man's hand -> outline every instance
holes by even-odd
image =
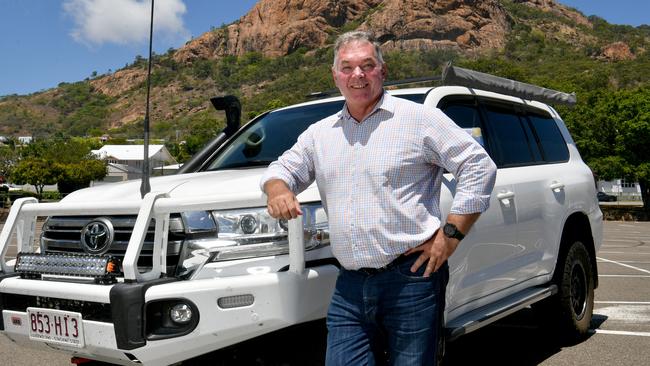
[[[417,272],[421,265],[427,262],[426,268],[423,276],[428,277],[432,273],[438,270],[450,256],[454,253],[460,242],[459,240],[448,237],[444,235],[442,227],[434,233],[433,237],[416,247],[410,249],[403,254],[408,255],[417,252],[422,252],[411,268],[411,272]],[[446,222],[453,223],[463,233],[467,235],[470,229],[479,217],[481,213],[473,213],[469,214],[450,214],[447,218]]]
[[[443,234],[442,229],[436,231],[433,237],[416,247],[410,249],[403,254],[405,255],[409,255],[416,252],[422,252],[411,268],[411,272],[415,272],[426,262],[427,262],[425,271],[422,277],[429,277],[431,273],[436,272],[453,253],[456,249],[460,241],[456,239],[449,238]]]
[[[272,217],[278,219],[282,218],[287,220],[298,217],[297,216],[302,214],[300,205],[294,193],[290,190],[285,182],[279,179],[273,179],[268,181],[264,185],[264,190],[267,195],[267,210]]]

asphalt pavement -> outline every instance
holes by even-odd
[[[576,345],[559,345],[553,336],[542,331],[531,309],[525,309],[496,323],[465,336],[448,345],[446,365],[463,365],[482,364],[513,365],[594,366],[598,365],[643,366],[650,364],[650,222],[620,222],[606,221],[603,245],[597,255],[600,285],[595,293],[596,299],[590,336]],[[183,364],[286,366],[322,365],[325,334],[323,323],[318,322],[250,342],[242,346],[213,354]],[[64,366],[69,364],[69,357],[52,351],[35,351],[15,344],[0,335],[0,364],[7,366],[42,365]]]

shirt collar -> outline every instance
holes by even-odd
[[[366,119],[370,118],[373,115],[380,109],[384,110],[393,115],[395,109],[394,98],[390,95],[384,90],[382,95],[380,99],[376,104],[372,111],[367,115]],[[347,121],[357,122],[351,115],[347,107],[347,102],[339,113],[338,117],[342,120]]]

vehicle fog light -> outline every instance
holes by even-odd
[[[242,230],[245,234],[251,234],[255,233],[257,226],[257,220],[251,215],[245,215],[241,218],[240,225],[240,226]]]
[[[188,304],[180,303],[173,306],[170,311],[170,317],[172,321],[178,324],[186,324],[191,321],[192,317],[192,310]]]

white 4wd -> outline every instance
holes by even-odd
[[[309,124],[340,110],[344,101],[339,97],[305,103],[264,113],[231,135],[222,145],[215,144],[191,164],[197,172],[151,179],[152,191],[141,200],[138,181],[111,184],[77,191],[58,203],[38,203],[30,197],[15,202],[0,237],[0,311],[0,331],[17,343],[67,352],[72,355],[126,365],[136,363],[155,365],[175,363],[280,329],[324,317],[339,268],[328,244],[327,220],[315,185],[298,196],[305,213],[301,218],[285,222],[269,218],[258,184],[265,167],[289,147]],[[439,108],[484,145],[499,168],[489,210],[485,212],[451,258],[445,317],[449,338],[455,338],[534,303],[560,328],[562,334],[576,339],[587,332],[592,313],[597,274],[595,256],[602,239],[602,215],[597,203],[592,173],[582,160],[559,114],[546,104],[503,94],[460,85],[391,91],[394,95]],[[451,205],[455,184],[454,176],[445,173],[441,202],[444,217]],[[47,216],[40,238],[34,238],[36,217]],[[14,245],[19,257],[11,259]]]

